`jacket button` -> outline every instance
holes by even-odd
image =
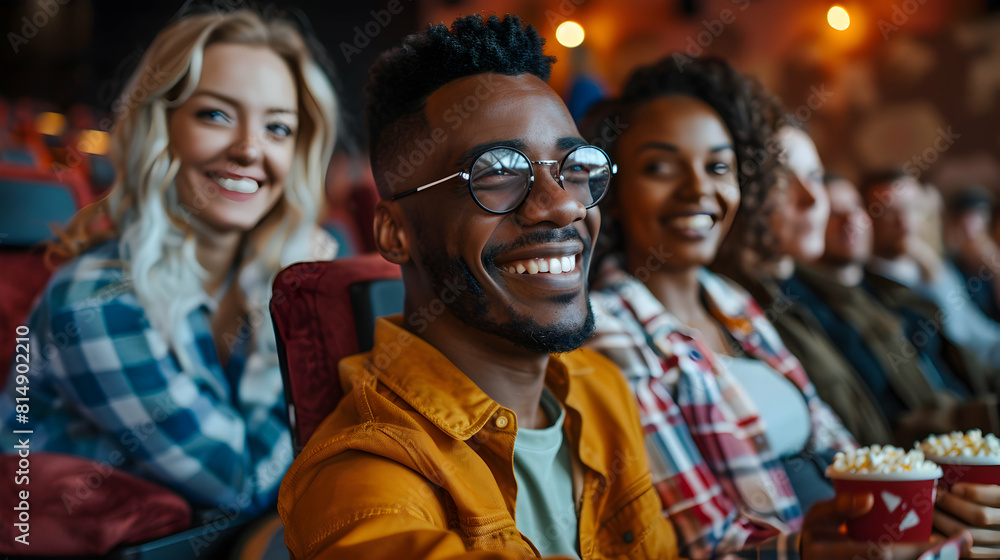
[[[495,421],[496,428],[505,429],[509,422],[507,417],[503,415],[499,415]]]
[[[623,541],[627,544],[629,544],[633,542],[634,538],[633,533],[630,531],[626,531],[623,535]]]

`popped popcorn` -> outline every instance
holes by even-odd
[[[924,453],[916,449],[908,451],[891,445],[881,446],[876,444],[852,451],[838,452],[835,457],[833,464],[829,466],[830,471],[841,473],[888,473],[921,472],[931,473],[939,469],[935,463],[925,460]]]
[[[1000,438],[993,434],[983,435],[980,429],[974,429],[964,433],[956,431],[943,435],[931,435],[922,442],[917,442],[914,446],[928,456],[947,457],[993,457],[1000,458]]]

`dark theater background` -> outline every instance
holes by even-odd
[[[557,58],[550,82],[578,120],[597,99],[618,93],[632,71],[674,52],[679,65],[689,56],[713,55],[725,58],[739,71],[759,79],[808,130],[827,168],[855,182],[871,172],[897,167],[938,187],[944,197],[974,184],[1000,195],[1000,0],[296,0],[272,3],[244,0],[0,0],[0,293],[0,387],[13,359],[13,340],[52,273],[44,258],[45,244],[78,210],[103,198],[116,179],[107,153],[117,117],[143,100],[142,88],[123,94],[124,85],[157,32],[191,9],[255,7],[264,12],[279,12],[300,22],[306,36],[324,46],[327,59],[320,61],[333,78],[342,106],[337,145],[326,179],[323,227],[339,241],[339,257],[374,252],[372,225],[377,195],[368,159],[363,112],[368,69],[381,52],[399,43],[406,34],[471,13],[517,14],[547,39],[546,51]]]
[[[370,183],[363,148],[363,90],[367,69],[380,51],[397,43],[408,32],[467,13],[515,13],[535,25],[548,40],[547,50],[558,58],[551,81],[577,116],[600,94],[615,92],[633,69],[671,52],[719,55],[761,80],[810,130],[828,167],[855,178],[867,170],[902,164],[947,192],[956,185],[973,182],[992,188],[1000,186],[998,94],[1000,90],[1000,3],[993,1],[876,0],[839,2],[780,0],[621,0],[475,1],[471,0],[342,2],[306,0],[268,4],[235,0],[217,0],[199,4],[224,8],[252,5],[306,19],[316,39],[325,45],[345,108],[339,147],[328,185],[339,233],[354,251],[371,247],[365,218],[371,194],[358,195],[351,190]],[[182,1],[68,0],[31,0],[0,3],[5,40],[0,55],[3,79],[0,83],[0,166],[55,166],[86,184],[88,192],[77,195],[76,205],[99,195],[112,179],[102,156],[123,82],[156,32],[187,6]],[[579,22],[586,34],[581,46],[569,49],[555,40],[557,26],[568,20]],[[827,12],[837,4],[848,12],[851,24],[844,30],[833,29]]]

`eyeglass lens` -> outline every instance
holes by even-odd
[[[531,182],[532,165],[526,156],[517,151],[506,148],[495,148],[482,154],[474,163],[470,179],[473,195],[482,206],[493,212],[505,212],[516,208],[526,196]],[[611,173],[611,165],[606,153],[594,147],[582,146],[569,153],[561,163],[558,170],[562,177],[561,184],[566,191],[587,207],[591,207],[603,197],[609,185]]]

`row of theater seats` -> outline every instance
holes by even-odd
[[[51,274],[44,264],[41,243],[53,237],[52,226],[65,224],[78,209],[96,200],[113,181],[113,169],[105,154],[108,143],[108,134],[98,129],[100,114],[87,106],[75,105],[63,114],[47,102],[23,98],[13,103],[0,97],[0,271],[0,335],[11,341],[15,329],[26,317],[35,298]],[[0,383],[5,379],[14,348],[7,344],[0,346]]]
[[[377,194],[369,172],[357,160],[338,153],[332,163],[326,186],[329,208],[324,226],[339,242],[341,258],[329,263],[301,263],[281,273],[275,288],[286,293],[285,307],[274,307],[274,320],[279,339],[289,416],[297,451],[340,398],[339,383],[330,377],[339,358],[370,347],[375,317],[402,310],[402,289],[398,268],[369,252],[374,249],[371,226]],[[12,104],[0,98],[0,272],[0,336],[12,341],[16,327],[24,323],[33,304],[52,272],[44,263],[44,242],[53,238],[53,227],[63,227],[77,210],[101,198],[113,182],[113,169],[107,157],[108,134],[97,129],[99,113],[79,105],[62,114],[46,103],[24,99]],[[240,517],[201,524],[165,537],[116,547],[107,557],[137,559],[188,557],[195,546],[205,559],[230,551],[252,520]],[[72,520],[43,516],[41,508],[50,501],[55,512],[63,508],[60,494],[91,474],[89,464],[66,456],[33,453],[33,470],[51,473],[46,488],[32,493],[35,527],[43,527],[47,518],[55,531]],[[129,497],[136,488],[109,478],[103,484],[105,494],[115,494],[118,505],[148,503],[151,495]],[[14,347],[0,345],[0,386],[8,375]],[[95,511],[92,539],[114,538],[100,533],[100,512]],[[243,557],[256,557],[260,543],[242,543]],[[0,462],[0,472],[12,465],[7,455]],[[316,368],[318,355],[330,367]]]

